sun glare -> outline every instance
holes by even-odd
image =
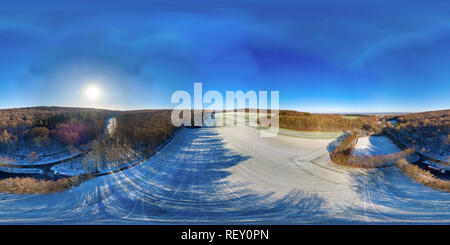
[[[101,89],[96,85],[90,85],[86,87],[85,91],[85,95],[87,99],[91,101],[95,101],[99,99],[100,99],[101,95]]]

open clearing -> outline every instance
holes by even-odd
[[[366,156],[386,155],[387,154],[400,152],[402,150],[396,146],[388,137],[384,136],[369,136],[367,137],[362,137],[358,138],[357,144],[356,144],[352,153],[353,155]]]
[[[289,129],[279,128],[279,135],[291,136],[304,138],[317,139],[334,139],[344,134],[342,133],[344,132],[328,132],[308,131],[293,130]]]
[[[362,116],[346,116],[345,115],[341,116],[341,117],[349,119],[357,119],[361,117]]]
[[[281,135],[271,138],[261,138],[258,130],[248,126],[208,128],[184,129],[161,151],[143,164],[116,174],[100,177],[84,182],[78,187],[59,193],[43,195],[22,195],[0,194],[0,223],[79,224],[253,224],[337,224],[362,223],[450,223],[450,194],[425,187],[404,176],[397,168],[369,169],[351,169],[330,163],[328,151],[334,139],[313,139]]]

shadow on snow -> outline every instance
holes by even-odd
[[[275,197],[273,193],[262,194],[253,192],[247,188],[247,184],[234,181],[229,168],[243,163],[251,157],[241,155],[227,148],[224,142],[212,128],[201,128],[199,129],[185,129],[162,151],[143,164],[117,174],[97,178],[84,183],[79,187],[64,192],[47,195],[20,196],[16,195],[3,196],[4,201],[0,201],[0,221],[8,218],[9,222],[28,223],[150,223],[263,223],[267,224],[314,223],[325,214],[320,208],[324,201],[316,195],[301,191],[293,191],[282,197]],[[6,213],[4,208],[11,205],[15,207]]]

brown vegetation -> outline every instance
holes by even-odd
[[[144,111],[139,111],[123,112],[117,115],[116,119],[117,125],[114,135],[120,145],[128,145],[135,149],[141,149],[145,152],[151,152],[159,145],[168,139],[174,132],[177,128],[171,124],[171,110],[146,110]]]
[[[381,127],[377,123],[377,116],[362,116],[356,119],[345,118],[340,115],[336,114],[313,114],[305,112],[289,111],[283,110],[279,112],[279,127],[284,128],[298,130],[332,131],[351,130],[356,128],[374,132],[381,132]]]
[[[383,155],[382,154],[374,156],[359,156],[351,155],[348,160],[347,164],[350,166],[362,168],[378,168],[390,166],[394,165],[401,159],[407,158],[413,154],[414,150],[411,149],[407,149],[400,152]]]
[[[76,108],[44,107],[37,107],[33,108],[24,108],[0,110],[0,154],[4,156],[26,156],[33,151],[45,155],[49,145],[65,147],[71,145],[77,146],[88,142],[94,139],[103,133],[106,118],[110,111],[103,110]],[[28,153],[23,151],[28,149]]]
[[[404,158],[409,157],[413,154],[414,150],[410,149],[407,149],[400,152],[385,155],[367,156],[356,156],[351,154],[353,149],[354,144],[359,136],[355,133],[349,135],[335,148],[331,154],[331,160],[335,163],[341,165],[350,167],[365,168],[377,168],[395,165],[399,160]]]
[[[410,177],[415,181],[423,185],[436,189],[444,191],[450,192],[450,181],[447,180],[437,179],[429,172],[424,170],[417,166],[412,164],[408,163],[408,161],[404,159],[401,159],[397,162],[397,166],[405,175]]]
[[[118,167],[136,160],[149,153],[153,152],[157,147],[170,138],[176,129],[171,122],[171,110],[147,110],[141,111],[120,112],[116,114],[115,121],[115,128],[109,136],[92,141],[90,151],[83,158],[81,162],[84,169],[88,172],[102,171],[107,167]]]
[[[348,164],[354,144],[358,138],[356,134],[354,133],[349,135],[332,151],[330,155],[332,161],[338,164],[346,166],[350,166]]]
[[[434,157],[439,155],[442,160],[450,161],[450,155],[448,154],[450,151],[450,110],[444,110],[442,111],[435,111],[402,115],[386,118],[386,131],[392,135],[397,139],[412,148],[416,150]],[[394,124],[390,123],[391,119]]]
[[[22,152],[27,149],[28,153],[21,153],[32,162],[36,161],[43,153],[39,151],[41,147],[45,149],[49,144],[60,144],[61,148],[74,153],[81,152],[79,146],[89,143],[90,149],[82,160],[83,166],[91,173],[102,169],[107,166],[112,166],[116,167],[135,159],[141,153],[149,153],[171,136],[176,129],[171,122],[171,110],[154,110],[123,112],[115,112],[103,110],[67,108],[39,107],[37,108],[29,108],[5,110],[0,110],[0,157],[7,164],[10,158],[16,157],[15,152],[17,148]],[[5,192],[25,194],[32,193],[50,193],[65,190],[79,184],[92,176],[88,175],[83,175],[55,180],[42,180],[34,178],[11,178],[0,180],[0,192]],[[116,115],[116,127],[111,136],[107,138],[104,134],[106,118]]]
[[[63,178],[56,180],[42,180],[29,177],[21,178],[18,177],[14,178],[9,178],[0,180],[0,192],[6,193],[21,194],[36,194],[34,193],[42,194],[53,193],[63,191],[79,185],[83,181],[90,179],[94,176],[91,175],[81,175],[67,178]]]

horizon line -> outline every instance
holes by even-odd
[[[124,112],[129,111],[156,110],[172,110],[175,108],[154,108],[150,107],[146,108],[124,109],[102,108],[98,107],[71,106],[65,106],[43,105],[41,106],[34,106],[12,107],[7,108],[3,107],[0,107],[0,110],[28,109],[37,108],[61,108],[84,109],[106,110],[111,111],[120,111]],[[338,112],[329,112],[331,111],[326,112],[310,111],[291,109],[278,109],[281,111],[292,111],[312,113],[319,114],[340,114],[344,115],[359,114],[400,114],[417,113],[430,112],[437,111],[450,110],[450,108],[445,109],[436,109],[420,111],[376,111],[372,112],[368,111]],[[232,109],[232,110],[255,109],[253,108],[239,108],[237,109]],[[205,110],[215,110],[213,109],[208,109],[202,108]],[[223,111],[227,111],[225,108]],[[185,108],[188,109],[190,108]],[[219,111],[221,110],[216,110]]]

